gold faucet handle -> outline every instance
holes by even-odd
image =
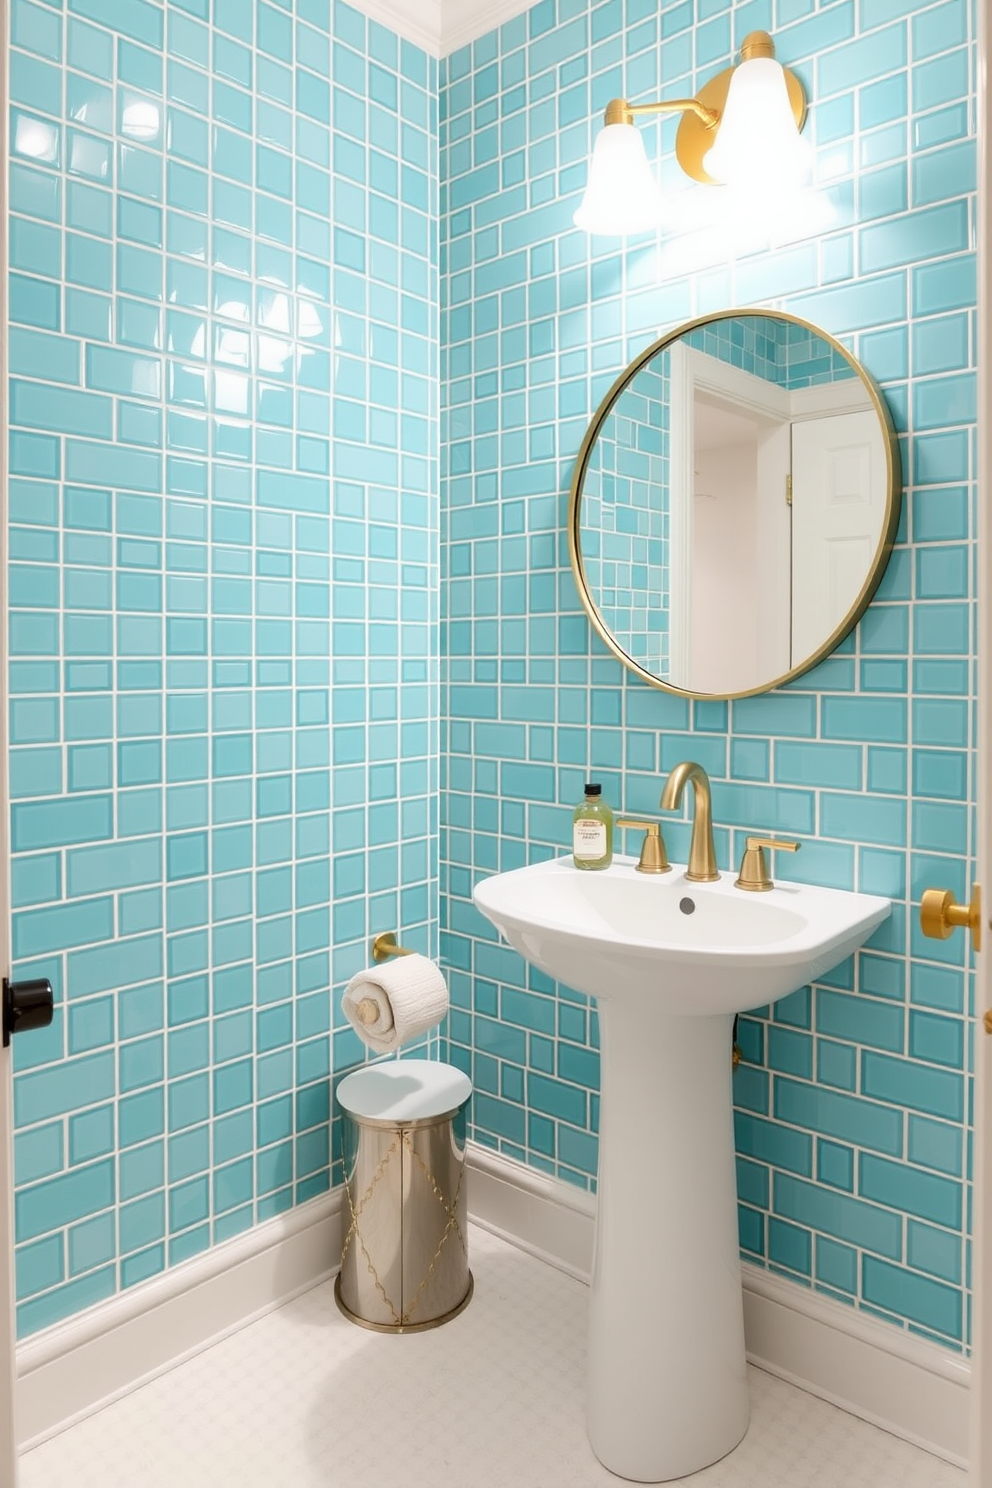
[[[671,871],[659,823],[627,818],[617,818],[615,825],[620,829],[644,830],[645,836],[640,857],[636,871],[644,873],[659,874]]]
[[[765,850],[779,850],[795,852],[800,849],[801,844],[797,842],[752,836],[747,836],[739,874],[734,886],[747,891],[765,892],[775,887],[769,871]]]

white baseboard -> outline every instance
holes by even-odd
[[[958,1466],[967,1466],[970,1368],[965,1359],[745,1262],[742,1268],[747,1352],[752,1363]],[[488,1149],[471,1146],[469,1206],[473,1221],[573,1276],[588,1282],[592,1263],[595,1198]]]
[[[336,1272],[341,1248],[341,1190],[337,1190],[268,1222],[17,1347],[19,1440],[23,1451],[180,1363]],[[967,1459],[970,1369],[966,1360],[746,1263],[743,1268],[746,1342],[751,1362],[962,1467]],[[485,1148],[469,1145],[469,1213],[473,1221],[582,1281],[588,1281],[592,1259],[596,1199],[583,1192]]]
[[[596,1205],[594,1196],[472,1142],[468,1147],[468,1205],[472,1221],[587,1284],[591,1273]]]
[[[750,1362],[962,1468],[968,1465],[971,1368],[967,1359],[745,1262],[743,1270],[745,1333]]]
[[[17,1346],[17,1419],[20,1450],[26,1450],[166,1371],[332,1275],[339,1268],[341,1248],[341,1189],[275,1218],[163,1274]]]

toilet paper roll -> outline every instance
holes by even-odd
[[[439,969],[432,961],[418,954],[411,954],[377,966],[368,968],[352,977],[343,994],[342,1009],[361,1039],[377,1053],[395,1052],[403,1042],[417,1037],[435,1027],[447,1014],[449,1003],[447,986]]]

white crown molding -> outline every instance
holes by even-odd
[[[383,25],[437,58],[442,55],[442,0],[351,0],[352,4],[363,14]]]
[[[536,0],[443,0],[440,55],[446,57],[464,46],[530,9]]]
[[[445,57],[531,8],[536,0],[350,0],[363,14],[379,22],[436,57]]]
[[[956,1465],[967,1466],[971,1369],[967,1360],[750,1264],[742,1265],[747,1354],[753,1364]],[[587,1282],[591,1273],[595,1200],[568,1185],[494,1152],[469,1144],[469,1211],[474,1222],[573,1276]]]

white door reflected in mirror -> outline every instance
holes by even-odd
[[[693,323],[647,350],[614,386],[587,432],[573,482],[570,539],[579,592],[596,629],[614,652],[641,676],[661,687],[694,695],[728,697],[760,692],[806,670],[835,647],[863,612],[887,561],[898,519],[901,492],[895,436],[878,391],[845,349],[807,323],[771,312],[741,311]]]

